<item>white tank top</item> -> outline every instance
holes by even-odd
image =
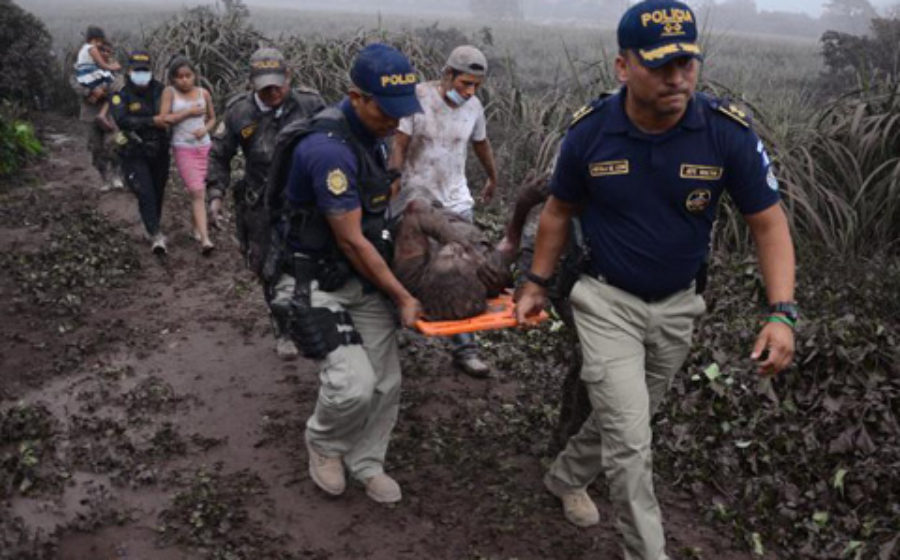
[[[199,146],[209,144],[211,141],[208,133],[198,140],[193,133],[196,129],[205,127],[205,112],[204,116],[194,117],[189,117],[174,126],[172,132],[172,144],[176,146]],[[195,107],[206,108],[206,101],[201,89],[196,87],[192,93],[193,98],[186,97],[182,97],[176,88],[172,87],[173,99],[171,113],[177,113]]]

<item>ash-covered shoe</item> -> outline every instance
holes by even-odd
[[[151,251],[158,256],[162,256],[167,254],[166,240],[164,235],[162,233],[158,233],[152,238]]]
[[[328,494],[335,496],[342,494],[346,487],[346,482],[342,460],[340,456],[334,457],[325,456],[318,453],[307,441],[307,448],[309,455],[309,472],[312,479],[317,486]]]
[[[399,484],[391,477],[384,473],[378,474],[365,480],[366,494],[374,501],[380,503],[394,503],[398,502],[403,498]]]
[[[454,365],[468,375],[474,378],[485,379],[491,377],[492,373],[490,367],[475,354],[461,355],[455,356],[453,360]]]
[[[574,525],[581,527],[589,527],[599,523],[599,511],[585,489],[571,489],[557,482],[548,472],[542,479],[547,490],[562,501],[565,518]]]
[[[279,358],[284,361],[291,361],[297,358],[299,354],[298,348],[290,338],[285,337],[281,337],[276,340],[276,353]]]

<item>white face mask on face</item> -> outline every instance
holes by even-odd
[[[150,82],[152,78],[152,72],[145,70],[132,70],[129,75],[131,82],[140,87],[147,86]]]

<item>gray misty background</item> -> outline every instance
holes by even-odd
[[[594,26],[606,29],[614,27],[625,8],[632,3],[628,0],[457,0],[453,2],[441,0],[244,0],[254,17],[263,18],[271,25],[281,23],[290,26],[290,16],[312,11],[334,13],[335,24],[343,22],[358,26],[359,16],[371,16],[372,23],[394,28],[417,23],[451,25],[463,21],[486,27],[501,23],[507,24],[519,22],[588,28]],[[721,33],[743,33],[786,36],[816,40],[828,29],[860,35],[869,33],[871,19],[879,17],[900,17],[900,0],[687,0],[697,13],[704,30],[711,30]],[[76,38],[86,17],[99,24],[105,23],[105,16],[121,15],[139,17],[139,23],[145,25],[180,8],[220,3],[226,0],[71,0],[15,0],[21,5],[46,21],[58,42]],[[67,29],[66,20],[80,29]]]

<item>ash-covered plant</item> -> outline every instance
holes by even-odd
[[[0,75],[4,76],[0,82],[0,98],[15,101],[31,108],[41,108],[51,92],[52,78],[57,70],[52,54],[51,37],[43,22],[32,14],[24,10],[11,0],[0,0]]]

